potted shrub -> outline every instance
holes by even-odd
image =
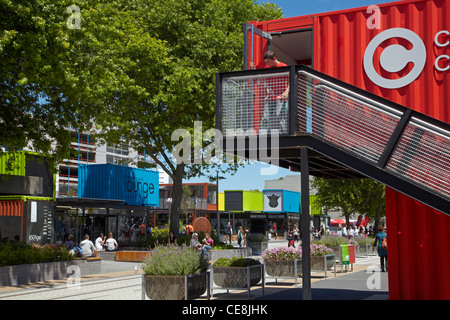
[[[314,243],[323,245],[333,250],[334,254],[339,257],[340,251],[340,245],[345,245],[349,244],[349,239],[345,237],[337,235],[326,235],[328,236],[323,236],[319,241],[315,241]]]
[[[208,263],[201,255],[199,251],[183,246],[158,246],[149,252],[147,259],[143,262],[142,267],[145,274],[144,278],[146,293],[149,298],[153,300],[177,300],[194,299],[204,294],[207,288],[207,273]],[[186,284],[188,287],[188,297],[185,296],[186,288]],[[185,282],[188,278],[188,283]]]
[[[213,280],[218,286],[230,288],[246,288],[248,285],[253,286],[260,282],[262,275],[261,268],[247,268],[253,266],[260,266],[261,264],[259,261],[251,258],[234,257],[232,258],[221,258],[215,261],[213,265]],[[250,279],[248,279],[248,274],[250,275]]]
[[[310,245],[311,255],[310,259],[311,265],[311,270],[325,270],[325,260],[324,256],[329,255],[334,253],[332,249],[327,247],[327,246],[320,244],[312,244]],[[334,259],[332,260],[327,260],[326,263],[326,268],[327,270],[332,268],[334,264]]]
[[[370,252],[370,246],[372,246],[374,240],[371,238],[364,236],[356,236],[351,239],[353,240],[355,245],[358,247],[360,255],[362,253],[364,253],[366,254]]]
[[[261,255],[264,261],[265,266],[265,270],[268,275],[274,277],[295,277],[301,276],[302,272],[301,262],[302,254],[301,248],[285,247],[278,247],[271,249],[266,249]],[[296,268],[297,274],[295,271]]]
[[[266,273],[270,276],[277,277],[295,277],[295,260],[297,260],[297,276],[301,276],[302,270],[301,264],[302,262],[302,253],[301,248],[283,247],[276,247],[278,248],[268,249],[263,252],[262,257],[264,260]],[[333,254],[333,250],[323,245],[311,244],[310,246],[311,254],[310,258],[311,270],[325,270],[325,262],[324,255]],[[327,269],[330,269],[333,265],[333,260],[327,260]]]
[[[259,255],[265,250],[268,248],[268,238],[262,234],[256,233],[254,234],[249,234],[247,237],[247,246],[251,248],[252,250],[252,255]]]

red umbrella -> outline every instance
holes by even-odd
[[[340,219],[335,219],[331,221],[331,224],[345,224],[346,222],[344,220]]]

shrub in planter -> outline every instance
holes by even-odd
[[[261,255],[264,261],[265,265],[265,269],[266,273],[270,276],[277,277],[296,277],[295,268],[295,259],[299,260],[297,263],[297,276],[301,276],[301,263],[302,253],[301,248],[285,247],[278,247],[271,249],[266,249]]]
[[[256,243],[267,242],[268,240],[268,238],[262,234],[258,233],[252,233],[247,236],[247,242]]]
[[[213,278],[215,283],[219,286],[233,288],[243,288],[247,287],[248,281],[248,266],[262,265],[258,260],[249,258],[237,257],[232,258],[221,258],[215,261],[213,265]],[[262,278],[261,268],[250,268],[250,286],[256,285]]]
[[[205,273],[208,266],[207,261],[201,256],[200,252],[184,246],[156,246],[149,254],[147,258],[142,265],[142,269],[146,275],[145,280],[146,293],[149,298],[153,300],[181,300],[186,299],[185,294],[185,276],[190,275],[189,279],[188,292],[189,298],[195,298],[200,296],[205,293],[207,287],[206,282],[206,274],[195,276],[190,276],[196,274]]]
[[[321,244],[317,245],[318,244],[312,244],[310,245],[311,255],[311,270],[324,270],[325,268],[325,263],[324,256],[326,255],[333,254],[334,251],[326,246]],[[327,260],[327,264],[326,268],[329,269],[333,266],[333,260]]]
[[[247,246],[251,248],[254,255],[261,254],[268,246],[268,238],[261,234],[255,233],[257,234],[249,234],[247,237]]]
[[[298,258],[297,267],[297,276],[301,275],[302,269],[301,265],[302,253],[301,248],[283,247],[279,247],[265,250],[261,256],[264,260],[266,268],[266,273],[270,276],[278,276],[295,277],[295,266],[294,261]],[[324,255],[333,254],[333,250],[323,245],[311,244],[310,247],[311,254],[310,261],[312,270],[324,270]],[[332,268],[331,260],[329,265],[327,261],[327,269]]]
[[[67,261],[75,260],[77,258],[68,252],[69,251],[62,248],[46,246],[39,247],[26,244],[23,242],[6,242],[4,243],[0,243],[0,266],[7,266],[25,264],[27,264]]]

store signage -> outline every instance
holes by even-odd
[[[363,64],[365,72],[369,79],[378,86],[389,89],[395,89],[407,86],[419,77],[423,70],[427,59],[427,52],[426,47],[422,39],[414,32],[405,28],[391,28],[380,33],[373,38],[368,45],[364,53]],[[379,64],[387,72],[394,74],[404,69],[410,62],[414,66],[407,74],[402,77],[394,79],[387,78],[381,75],[375,70],[374,59],[376,49],[384,42],[390,39],[402,39],[406,40],[411,44],[411,48],[406,48],[402,45],[398,44],[392,44],[384,48],[379,58]],[[435,57],[433,64],[437,71],[443,72],[450,70],[450,56],[441,54]],[[438,48],[450,47],[449,31],[445,30],[438,31],[434,38],[434,45]]]
[[[130,192],[138,193],[142,193],[145,200],[149,195],[153,194],[155,190],[154,184],[150,182],[150,183],[128,179],[127,178],[126,184],[127,192],[132,193]]]
[[[283,207],[282,208],[283,198],[283,192],[281,191],[265,191],[264,194],[264,200],[263,207],[265,212],[281,212]]]

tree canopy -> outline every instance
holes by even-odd
[[[380,218],[385,215],[385,186],[371,179],[323,179],[315,177],[312,184],[317,189],[316,200],[322,206],[326,207],[326,210],[337,208],[341,209],[342,213],[346,220],[347,228],[350,224],[350,217],[354,214],[362,214],[368,216],[371,220],[375,220],[377,225]]]
[[[174,179],[174,191],[170,226],[178,227],[182,190],[181,183],[184,176],[204,173],[205,167],[173,162],[169,154],[179,141],[172,141],[172,132],[181,128],[193,134],[195,122],[200,120],[204,129],[214,128],[215,73],[241,69],[243,54],[243,23],[255,20],[265,20],[282,18],[281,10],[272,3],[258,3],[254,0],[221,1],[217,0],[72,0],[32,0],[24,2],[19,0],[1,0],[2,14],[0,21],[0,145],[9,150],[18,150],[31,143],[36,151],[53,155],[55,159],[62,159],[69,154],[69,141],[68,126],[82,130],[96,125],[101,131],[103,141],[125,144],[139,151],[144,151]]]

